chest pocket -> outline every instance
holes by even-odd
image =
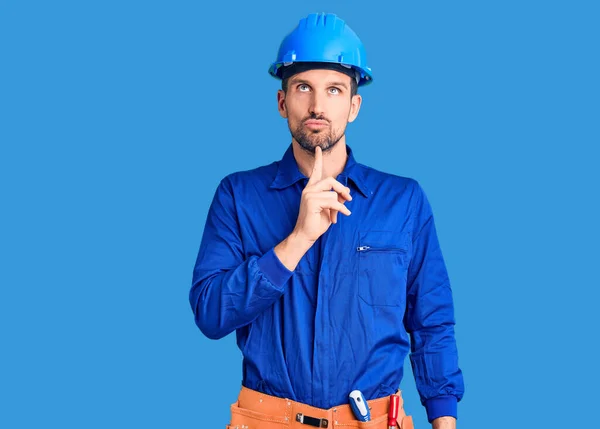
[[[390,231],[359,231],[359,244],[356,250],[358,257],[358,295],[366,303],[372,306],[388,306],[399,307],[404,306],[406,293],[406,283],[408,266],[410,255],[410,243],[409,234]]]

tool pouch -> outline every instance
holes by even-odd
[[[401,422],[398,422],[399,428],[402,429],[414,429],[413,420],[412,421],[412,416],[407,415],[402,418]]]

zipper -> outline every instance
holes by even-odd
[[[393,252],[391,251],[406,253],[406,249],[398,248],[375,248],[368,246],[361,246],[357,247],[357,252],[363,252],[372,251],[370,252],[377,251],[384,251]]]

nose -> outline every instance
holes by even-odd
[[[324,100],[325,96],[315,91],[312,96],[311,103],[309,107],[309,113],[314,116],[318,117],[323,116],[324,112]]]

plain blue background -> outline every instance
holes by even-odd
[[[362,37],[374,75],[374,83],[360,91],[365,99],[358,119],[346,131],[358,161],[385,171],[415,178],[425,187],[433,209],[455,296],[459,355],[467,390],[459,408],[459,428],[593,427],[597,422],[598,390],[599,212],[598,208],[599,80],[599,9],[594,1],[375,1],[231,2],[103,1],[0,1],[0,47],[1,331],[0,428],[224,428],[241,383],[241,355],[231,335],[219,341],[206,340],[195,326],[188,299],[192,271],[210,201],[219,181],[227,174],[279,160],[290,141],[287,124],[275,111],[278,82],[266,73],[282,38],[309,12],[336,12]],[[406,406],[420,429],[428,426],[416,393],[409,364],[403,384]]]

